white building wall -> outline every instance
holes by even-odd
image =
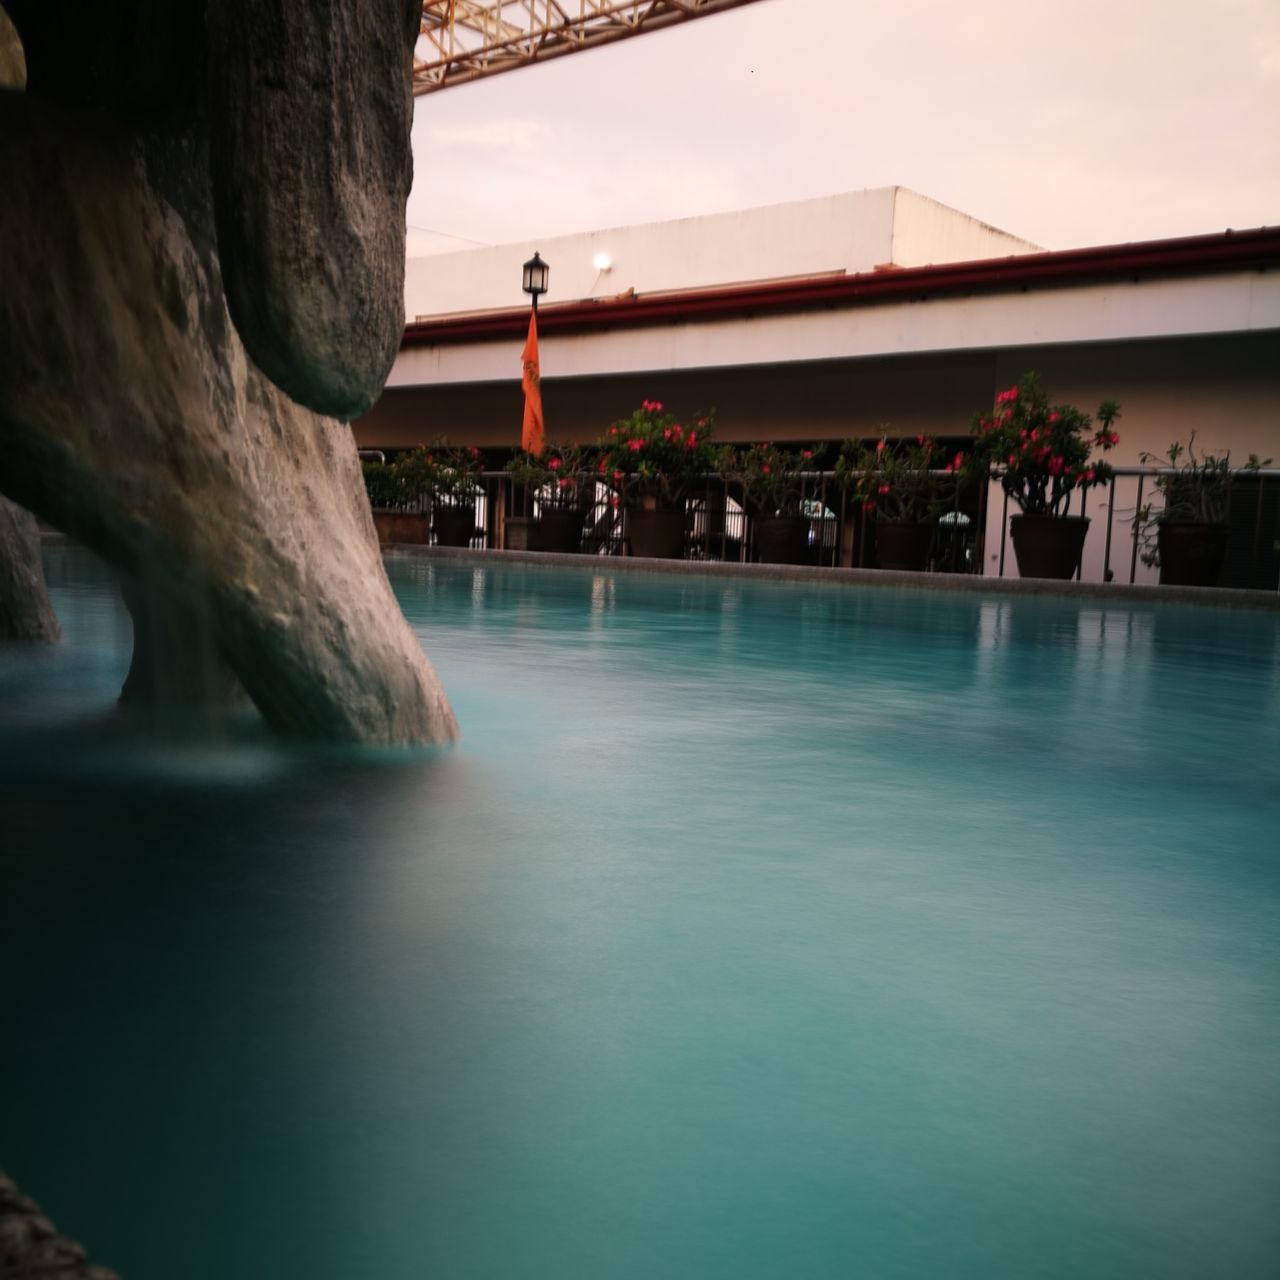
[[[912,267],[951,262],[973,261],[1037,251],[1042,247],[1018,238],[906,188],[898,187],[895,191],[891,261],[899,267]]]
[[[1185,335],[1245,332],[1280,328],[1280,273],[1240,272],[1210,276],[1047,289],[1032,292],[887,303],[838,310],[611,329],[604,332],[564,335],[544,334],[540,346],[542,375],[547,379],[621,373],[726,367],[763,363],[981,349],[1004,350],[1012,382],[1027,359],[1017,349],[1059,344],[1088,344]],[[407,348],[398,355],[388,387],[518,379],[522,337],[499,341]]]
[[[908,266],[1006,255],[1034,250],[1036,246],[981,223],[957,211],[902,188],[890,187],[722,214],[606,230],[410,259],[406,271],[406,319],[518,307],[528,303],[520,288],[522,263],[538,251],[551,268],[547,303],[679,290],[789,277],[867,272],[888,265]],[[603,272],[593,262],[601,253],[608,255],[612,266]]]

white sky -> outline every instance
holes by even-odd
[[[767,0],[736,10],[417,99],[414,132],[416,178],[408,213],[411,255],[717,212],[872,187],[901,184],[1052,249],[1280,224],[1280,0]]]

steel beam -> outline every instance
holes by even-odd
[[[750,3],[756,0],[515,0],[486,3],[475,0],[424,0],[413,73],[414,93],[420,95],[636,35]]]

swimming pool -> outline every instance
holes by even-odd
[[[129,658],[129,627],[104,571],[67,547],[50,550],[49,573],[68,643],[49,655],[0,653],[6,1008],[0,1160],[60,1225],[127,1280],[294,1275],[389,1280],[425,1277],[1272,1276],[1280,1265],[1280,840],[1280,631],[1275,616],[1161,607],[476,565],[402,556],[388,562],[396,590],[448,688],[465,735],[457,747],[404,753],[308,749],[271,740],[248,712],[202,739],[149,737],[120,724],[111,707]]]

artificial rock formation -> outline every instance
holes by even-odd
[[[0,640],[51,642],[60,639],[61,629],[48,599],[40,557],[39,531],[35,519],[27,512],[0,496]]]
[[[304,65],[287,74],[299,8],[276,0],[209,0],[206,7],[145,0],[115,5],[91,67],[70,57],[63,36],[83,3],[6,0],[26,53],[27,93],[0,92],[0,438],[0,491],[83,541],[124,573],[136,624],[163,618],[165,642],[137,652],[129,684],[139,698],[184,686],[185,649],[172,636],[203,634],[271,724],[283,731],[350,741],[446,741],[458,731],[438,680],[399,611],[383,570],[350,431],[310,407],[353,413],[376,397],[393,356],[400,325],[411,45],[406,0],[348,0],[304,7],[309,21],[324,32],[296,50]],[[252,66],[228,70],[229,21]],[[236,87],[205,92],[200,67],[213,85],[225,74]],[[276,112],[289,121],[287,135],[261,121]]]
[[[85,1251],[79,1244],[59,1234],[34,1201],[20,1192],[11,1179],[0,1173],[0,1280],[119,1280],[114,1271],[87,1263]]]

